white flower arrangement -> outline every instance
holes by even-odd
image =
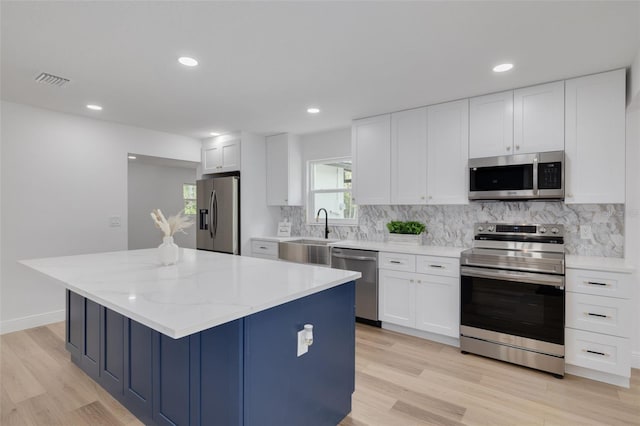
[[[184,210],[182,210],[175,215],[166,219],[160,209],[155,209],[150,214],[157,228],[158,228],[163,232],[165,237],[172,237],[177,232],[181,232],[186,234],[185,229],[193,225],[195,223],[190,218],[183,215]]]

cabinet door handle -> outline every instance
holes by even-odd
[[[508,145],[506,148],[507,151],[510,151],[511,149],[510,145],[509,147]]]
[[[595,313],[587,312],[585,312],[585,315],[590,316],[602,318],[609,318],[609,316],[607,315]]]
[[[518,150],[520,149],[520,146],[518,145],[515,146],[517,151]]]
[[[266,251],[267,247],[263,246],[260,246],[259,248],[261,249],[265,249]]]
[[[444,268],[444,266],[442,265],[434,264],[430,264],[429,267],[434,268]]]
[[[395,264],[399,264],[403,263],[401,261],[391,260],[390,259],[389,263]]]
[[[606,286],[610,286],[608,285],[610,284],[606,283],[591,281],[586,281],[585,283],[589,285]]]
[[[609,355],[603,352],[596,351],[585,349],[584,349],[581,351],[588,353],[603,356],[609,356]]]
[[[412,283],[415,281],[412,279],[409,280],[411,284]]]

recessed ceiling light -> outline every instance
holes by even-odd
[[[91,110],[100,111],[103,109],[102,106],[94,104],[89,104],[85,107]]]
[[[128,155],[128,157],[126,158],[133,160],[135,160],[137,157],[133,155]]]
[[[194,67],[198,65],[198,61],[196,59],[189,57],[182,57],[178,58],[178,60],[181,64],[190,67]]]
[[[221,133],[215,132],[210,132],[210,136],[219,136],[220,134]]]
[[[320,109],[316,107],[311,107],[307,109],[307,112],[311,114],[316,114],[320,112]]]
[[[504,63],[502,64],[496,65],[493,69],[494,72],[503,72],[511,70],[513,68],[513,64],[509,63]]]

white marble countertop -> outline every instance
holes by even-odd
[[[445,246],[411,245],[405,245],[386,242],[378,242],[358,240],[344,240],[329,244],[330,246],[357,249],[380,251],[388,252],[435,256],[459,258],[461,252],[466,248]]]
[[[147,249],[27,260],[19,262],[61,282],[65,287],[104,306],[173,338],[179,338],[322,291],[361,277],[361,273],[314,266],[232,255],[189,249],[181,249],[181,259],[177,265],[161,266],[157,258],[157,249]]]
[[[636,268],[626,260],[622,258],[603,257],[587,256],[567,255],[565,259],[566,268],[577,269],[585,269],[603,271],[627,273],[633,273]]]
[[[266,237],[262,236],[260,237],[252,237],[251,240],[269,241],[276,242],[282,242],[298,240],[305,239],[303,240],[318,241],[323,241],[336,242],[341,241],[336,239],[331,239],[325,240],[324,238],[314,237],[310,237],[294,236],[286,237],[268,236]]]

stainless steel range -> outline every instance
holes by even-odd
[[[473,248],[463,252],[461,256],[461,312],[460,347],[463,352],[473,353],[514,363],[553,373],[558,376],[564,376],[564,346],[565,266],[564,229],[562,225],[546,224],[512,224],[483,223],[475,225]]]

